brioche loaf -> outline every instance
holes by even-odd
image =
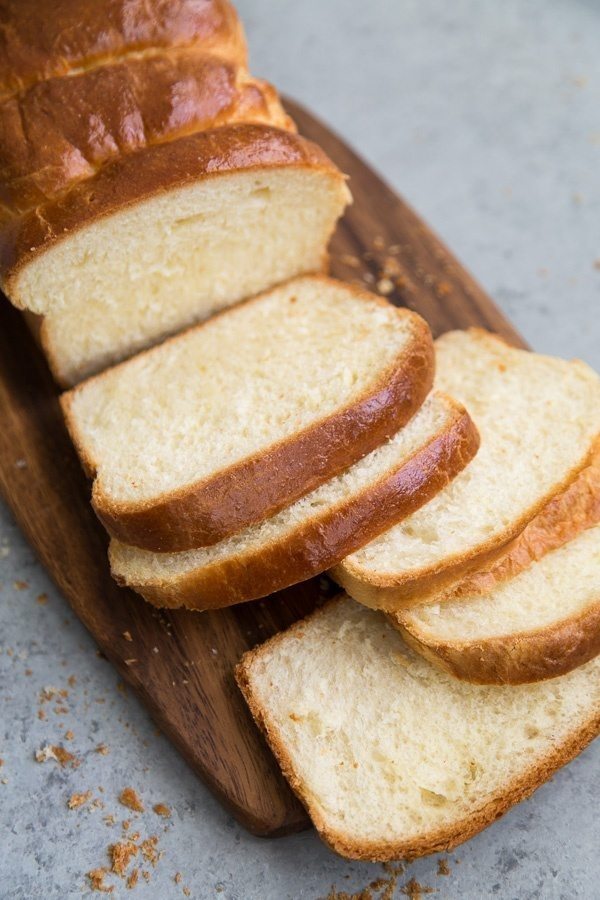
[[[40,16],[37,3],[7,0],[3,22],[5,39],[0,46],[0,284],[15,305],[45,319],[34,326],[57,379],[66,386],[235,302],[293,276],[323,269],[330,234],[349,197],[343,176],[318,148],[297,136],[272,87],[248,74],[243,32],[231,5],[221,0],[151,0],[145,3],[105,0],[84,7],[63,2],[56,15]]]
[[[161,606],[185,606],[196,609],[216,608],[260,597],[320,573],[348,552],[418,507],[456,475],[471,459],[478,446],[478,434],[464,409],[446,396],[432,394],[409,423],[388,441],[342,473],[279,513],[211,547],[182,553],[158,554],[133,548],[116,541],[111,541],[110,556],[112,572],[118,581],[133,588],[154,604]]]
[[[565,676],[534,685],[482,686],[464,683],[438,670],[409,649],[383,615],[345,599],[336,601],[244,656],[237,670],[237,680],[286,777],[306,807],[321,836],[330,847],[345,857],[375,860],[409,858],[450,849],[483,829],[553,775],[556,769],[573,758],[600,731],[600,660],[595,660]]]
[[[433,344],[427,324],[414,313],[394,307],[375,296],[324,277],[310,276],[292,281],[236,307],[79,385],[61,398],[67,424],[86,470],[94,477],[93,506],[111,534],[124,542],[156,551],[180,551],[208,545],[268,516],[333,476],[385,441],[417,411],[433,381]]]
[[[392,612],[412,603],[419,603],[440,597],[452,590],[461,578],[490,564],[550,500],[567,487],[590,460],[600,428],[600,378],[582,362],[567,362],[511,348],[492,335],[479,330],[448,333],[436,342],[437,369],[436,386],[456,397],[469,410],[481,434],[481,448],[472,464],[432,501],[404,521],[343,561],[331,574],[356,600]]]

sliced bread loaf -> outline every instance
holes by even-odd
[[[320,573],[394,522],[411,512],[445,486],[471,459],[478,446],[478,434],[462,406],[442,395],[432,394],[409,423],[388,441],[345,471],[277,514],[211,547],[174,554],[156,554],[113,541],[110,548],[111,569],[118,581],[133,588],[154,604],[168,607],[185,606],[199,610],[221,607],[263,596]]]
[[[437,368],[436,385],[459,399],[471,413],[481,434],[481,449],[473,463],[456,480],[419,511],[343,561],[331,574],[356,600],[391,611],[443,595],[467,574],[490,564],[552,498],[565,489],[589,461],[600,430],[600,378],[581,361],[567,362],[511,348],[496,337],[480,330],[448,333],[436,342]]]
[[[384,860],[414,857],[454,847],[492,823],[512,805],[526,797],[587,745],[600,729],[600,660],[595,660],[565,676],[539,684],[510,687],[469,685],[441,672],[408,648],[384,616],[345,599],[334,602],[243,657],[236,673],[238,682],[287,779],[305,805],[322,838],[332,849],[349,858]]]
[[[433,379],[433,346],[428,326],[419,316],[345,284],[316,276],[288,282],[88,381],[62,396],[66,422],[87,472],[94,477],[93,506],[110,533],[126,543],[161,552],[186,550],[212,544],[277,511],[344,469],[387,439],[415,413],[428,393]]]
[[[483,593],[463,593],[458,597],[397,612],[390,616],[408,642],[433,662],[460,679],[483,684],[518,684],[536,681],[564,674],[600,653],[600,524],[582,532],[570,542],[549,553],[514,577]]]

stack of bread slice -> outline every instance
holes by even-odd
[[[62,402],[67,424],[88,474],[94,479],[91,501],[112,537],[109,559],[116,578],[159,606],[211,609],[258,598],[323,572],[431,499],[465,467],[478,449],[478,433],[462,405],[442,392],[431,392],[434,370],[433,342],[427,325],[417,314],[397,308],[365,292],[319,275],[289,281],[85,382],[63,395]]]
[[[464,471],[427,503],[335,566],[331,574],[359,604],[344,596],[243,657],[237,671],[238,682],[278,761],[325,841],[344,856],[377,860],[411,857],[450,848],[473,835],[534,790],[600,732],[600,378],[584,364],[553,359],[509,347],[493,335],[473,330],[447,334],[436,342],[437,371],[435,388],[452,393],[472,414],[481,436],[480,451]]]

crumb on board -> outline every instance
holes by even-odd
[[[37,603],[41,605],[45,605],[48,601],[48,597],[47,593],[44,592],[37,595],[36,600]]]
[[[128,877],[126,883],[127,888],[130,889],[134,888],[138,882],[139,876],[139,869],[134,868]]]
[[[142,801],[136,791],[130,787],[125,787],[121,792],[118,799],[120,803],[130,809],[137,812],[144,812],[144,806]]]
[[[65,740],[72,741],[74,738],[74,734],[72,730],[67,730],[64,736]]]
[[[20,591],[27,589],[29,585],[27,581],[20,579],[16,579],[13,583],[14,589]]]
[[[128,642],[132,642],[133,640],[131,633],[127,630],[125,630],[122,634],[123,638]]]
[[[97,753],[103,755],[107,755],[110,751],[109,752],[109,748],[105,743],[101,743],[96,746],[95,751]]]

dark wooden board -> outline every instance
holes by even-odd
[[[290,791],[251,720],[231,675],[234,666],[244,651],[308,613],[329,589],[320,578],[261,601],[213,613],[159,612],[111,580],[106,555],[107,538],[89,506],[89,489],[62,423],[55,385],[19,314],[2,297],[0,305],[0,489],[30,543],[63,594],[106,655],[146,705],[155,719],[193,768],[242,824],[256,834],[274,836],[300,829],[309,824],[305,812]],[[391,245],[402,272],[391,300],[421,312],[437,334],[451,328],[478,325],[498,331],[517,344],[519,337],[475,282],[421,220],[346,145],[307,112],[291,102],[289,108],[303,134],[317,141],[349,176],[354,202],[333,239],[332,274],[354,281],[369,271],[378,279]],[[122,636],[125,630],[131,633],[131,643]]]

